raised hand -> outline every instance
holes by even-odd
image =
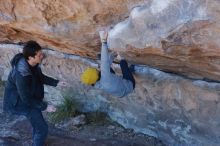
[[[99,34],[101,42],[107,42],[108,32],[106,31],[99,31]]]

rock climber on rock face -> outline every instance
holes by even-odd
[[[94,85],[96,89],[100,89],[112,95],[117,97],[121,97],[125,96],[133,91],[135,87],[135,81],[126,61],[127,60],[121,59],[121,58],[119,54],[117,55],[118,59],[120,59],[120,65],[123,76],[122,77],[115,74],[111,67],[111,65],[113,61],[116,54],[113,53],[109,55],[107,41],[108,33],[105,31],[100,31],[99,33],[102,44],[101,53],[101,71],[99,71],[95,68],[89,68],[85,70],[81,76],[81,80],[83,84],[90,85]]]

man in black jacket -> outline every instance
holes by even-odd
[[[15,55],[11,62],[12,69],[8,77],[8,80],[6,84],[4,96],[3,111],[9,113],[23,115],[27,117],[31,124],[33,128],[33,146],[43,146],[48,132],[48,126],[44,119],[42,115],[42,110],[46,110],[49,112],[53,112],[57,109],[43,101],[44,95],[44,88],[43,84],[54,86],[61,85],[65,86],[65,82],[60,82],[54,79],[43,74],[39,66],[43,59],[43,55],[41,46],[37,42],[33,41],[28,41],[23,49],[23,52]]]

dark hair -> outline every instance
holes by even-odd
[[[42,47],[35,41],[33,41],[31,40],[27,42],[23,48],[23,54],[26,60],[28,60],[29,56],[34,57],[38,51],[42,49]]]

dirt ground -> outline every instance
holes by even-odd
[[[148,136],[140,133],[136,133],[131,129],[126,129],[121,126],[115,122],[111,121],[107,116],[99,115],[102,116],[99,120],[91,121],[91,120],[84,124],[77,126],[72,126],[64,128],[60,128],[56,125],[51,123],[48,120],[49,126],[49,132],[48,137],[46,143],[47,146],[105,146],[165,146],[161,141],[153,137]],[[0,135],[0,146],[31,146],[32,141],[31,139],[32,133],[32,129],[29,122],[27,121],[25,117],[21,116],[9,115],[2,113],[2,91],[0,91],[0,130],[1,128]],[[84,114],[89,117],[91,117],[91,114]],[[4,90],[1,86],[0,90]],[[47,114],[44,114],[47,118]]]
[[[116,123],[108,121],[103,122],[85,124],[78,127],[61,128],[56,128],[54,124],[49,124],[49,135],[47,141],[47,146],[63,146],[61,145],[70,146],[164,146],[161,141],[154,138],[140,133],[136,133],[130,129],[126,129],[122,127]],[[10,116],[0,113],[0,129],[4,129],[0,133],[0,146],[31,146],[31,127],[28,121],[24,117],[20,116]]]

